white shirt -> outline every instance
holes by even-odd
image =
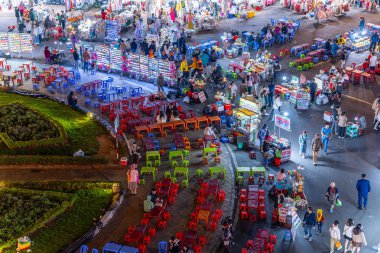
[[[351,226],[345,225],[344,228],[343,234],[350,238],[352,238],[352,231],[354,227],[355,226]]]
[[[332,225],[334,226],[330,227],[329,231],[330,233],[330,237],[335,239],[340,240],[340,230],[338,226]]]
[[[280,98],[276,98],[274,102],[273,107],[274,110],[278,110],[282,105],[282,102]]]
[[[237,93],[237,86],[236,85],[232,85],[230,89],[231,89],[231,95],[236,95]]]
[[[378,56],[374,55],[370,58],[370,65],[371,67],[375,67],[377,63],[377,57]]]

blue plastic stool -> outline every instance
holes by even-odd
[[[92,249],[91,253],[99,253],[97,249]]]
[[[323,57],[323,61],[328,61],[329,57],[328,55],[324,55]]]
[[[149,132],[148,137],[155,138],[154,133],[150,133]]]
[[[167,253],[168,251],[168,246],[166,241],[160,241],[158,244],[158,252],[161,253]]]
[[[284,233],[283,242],[286,242],[291,243],[293,240],[293,238],[290,230],[289,229],[285,229]]]
[[[313,60],[313,63],[316,64],[319,62],[319,57],[315,57]]]
[[[80,80],[81,78],[81,76],[79,72],[77,72],[79,71],[75,72],[75,78],[76,80]]]
[[[73,78],[69,78],[68,81],[69,85],[75,85],[75,79]]]
[[[84,94],[85,97],[89,97],[90,95],[91,94],[87,91],[85,91]]]
[[[54,88],[51,86],[49,86],[48,89],[49,93],[53,94],[54,92]]]
[[[40,90],[40,88],[39,84],[35,83],[34,85],[33,83],[33,90],[38,91]]]
[[[91,103],[91,99],[90,98],[86,98],[85,101],[85,106],[89,106]]]
[[[88,251],[88,246],[86,245],[81,245],[80,252],[81,253],[87,253]]]
[[[312,46],[311,44],[311,48],[313,52],[314,51],[317,50],[317,46],[313,44]]]

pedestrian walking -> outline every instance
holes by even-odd
[[[361,224],[357,224],[355,228],[353,228],[352,233],[352,253],[359,253],[361,248],[362,247],[367,245],[366,239],[363,231],[362,230],[362,226]]]
[[[334,212],[333,211],[334,206],[335,206],[338,199],[339,199],[339,195],[338,188],[336,188],[335,182],[331,182],[329,187],[328,188],[326,192],[325,197],[328,201],[330,205],[330,213]]]
[[[326,123],[324,127],[321,129],[321,133],[323,146],[324,151],[327,156],[328,146],[329,141],[332,137],[332,130],[329,123]]]
[[[303,222],[303,223],[305,234],[304,238],[310,240],[308,241],[312,241],[312,229],[314,229],[316,225],[316,216],[312,209],[312,207],[308,207],[308,208],[304,215]]]
[[[260,145],[260,151],[263,152],[263,146],[265,138],[269,135],[269,133],[268,128],[266,124],[265,123],[258,133],[258,137]]]
[[[133,163],[134,164],[131,164],[130,168],[127,172],[128,184],[128,188],[134,196],[135,195],[137,194],[137,186],[139,178],[139,174],[137,170],[136,169],[137,165]]]
[[[305,129],[302,134],[299,137],[299,144],[300,146],[299,155],[302,156],[305,160],[307,147],[307,143],[310,143],[309,136],[308,137],[307,133]]]
[[[322,209],[318,209],[317,212],[316,217],[317,227],[319,235],[320,236],[322,236],[322,227],[324,223],[325,219],[324,214],[323,216],[323,211]]]
[[[354,227],[355,227],[352,219],[350,217],[345,224],[344,227],[343,232],[343,236],[345,240],[344,245],[344,253],[346,253],[348,251],[352,251],[351,247],[352,235],[352,231]]]
[[[281,96],[279,95],[277,95],[273,103],[273,109],[271,113],[271,120],[274,121],[275,121],[275,115],[277,114],[279,115],[281,111],[282,102],[281,100]]]
[[[340,139],[345,137],[345,135],[347,123],[348,120],[345,112],[341,112],[343,113],[339,116],[338,120],[339,136],[338,138]]]
[[[377,44],[379,40],[379,33],[378,35],[377,31],[374,31],[370,39],[371,43],[369,49],[371,51],[375,50]]]
[[[313,153],[313,164],[316,165],[319,151],[322,147],[323,150],[323,143],[318,133],[317,133],[312,141],[311,145]]]
[[[341,248],[342,248],[340,241],[340,236],[339,221],[337,220],[336,219],[332,225],[331,225],[329,229],[330,235],[330,253],[333,253],[335,249],[335,246],[338,250]]]
[[[172,236],[170,240],[169,241],[169,253],[179,253],[181,250],[181,243],[179,239],[173,236]]]
[[[74,60],[75,62],[75,66],[74,66],[77,71],[79,68],[79,55],[76,48],[74,48],[73,55]]]
[[[338,121],[339,117],[342,112],[340,106],[338,105],[333,105],[332,108],[332,117],[331,126],[331,130],[334,131],[335,135],[338,135]]]
[[[372,109],[374,110],[374,121],[373,119],[374,126],[374,130],[378,130],[378,127],[380,123],[380,94],[375,100],[372,105]]]
[[[90,53],[89,53],[87,48],[86,48],[82,56],[83,58],[83,63],[85,73],[87,71],[89,71],[89,68],[91,57]]]
[[[362,202],[364,199],[364,209],[367,209],[368,195],[371,191],[371,187],[370,182],[367,178],[366,174],[362,174],[362,178],[357,181],[356,188],[358,192],[358,208],[361,209],[362,209]]]

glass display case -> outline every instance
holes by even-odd
[[[254,141],[258,128],[260,121],[260,104],[254,100],[253,96],[248,96],[245,98],[241,98],[239,102],[239,108],[233,111],[236,124],[234,125],[240,132],[249,137],[249,141]]]

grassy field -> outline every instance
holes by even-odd
[[[22,148],[14,150],[8,149],[4,143],[0,142],[0,155],[48,155],[71,156],[78,150],[81,149],[85,152],[85,155],[91,156],[96,154],[99,148],[99,144],[95,137],[107,133],[96,121],[91,119],[86,115],[67,106],[47,99],[34,98],[30,97],[12,94],[0,91],[0,106],[7,105],[13,103],[20,103],[42,114],[52,118],[62,125],[68,136],[69,142],[67,145],[51,147]]]
[[[15,221],[27,221],[34,222],[32,214],[40,212],[39,215],[50,221],[47,223],[43,223],[39,229],[31,231],[25,224],[14,222],[17,226],[10,224],[4,225],[0,231],[0,238],[7,236],[7,244],[4,240],[0,242],[0,249],[7,246],[4,252],[15,252],[16,244],[15,240],[22,235],[28,235],[31,239],[33,243],[32,248],[32,252],[51,253],[59,252],[67,247],[71,243],[85,234],[99,219],[109,207],[112,201],[112,183],[97,183],[85,182],[81,183],[71,182],[55,182],[51,183],[47,182],[28,182],[24,184],[14,183],[2,183],[3,188],[0,192],[0,197],[5,195],[4,199],[13,199],[17,195],[19,200],[12,206],[18,206],[22,213],[14,212],[12,219]],[[66,204],[69,203],[64,209],[51,219],[48,215],[59,209]],[[0,217],[5,216],[8,221],[9,212],[5,212],[0,211]],[[4,233],[12,231],[13,240],[10,240],[9,234]],[[37,199],[36,203],[31,204],[30,202]],[[6,187],[20,187],[10,189]],[[9,191],[14,194],[11,197]],[[12,242],[10,247],[8,242]]]

